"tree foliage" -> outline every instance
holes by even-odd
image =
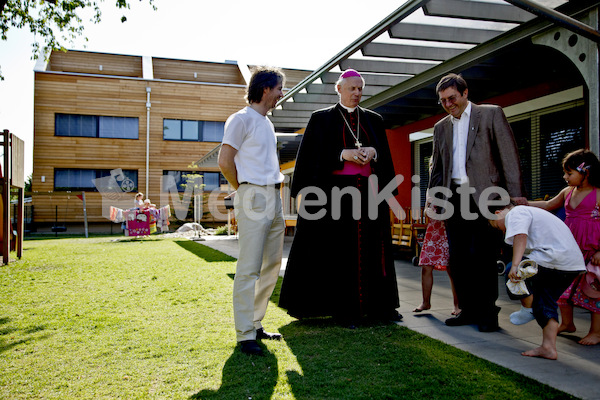
[[[82,15],[86,13],[90,14],[89,20],[94,23],[99,23],[102,15],[101,5],[105,0],[0,0],[0,40],[8,40],[8,32],[11,28],[28,29],[35,35],[32,58],[36,59],[42,56],[46,57],[53,50],[65,50],[64,44],[71,43],[78,37],[83,35],[84,28]],[[128,0],[114,0],[116,8],[123,9],[129,9],[130,5]],[[140,2],[147,1],[156,10],[153,0],[139,0]],[[121,22],[126,22],[124,14],[121,18]],[[1,73],[0,79],[4,79]]]

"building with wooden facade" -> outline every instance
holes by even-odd
[[[199,169],[193,164],[213,151],[222,141],[224,123],[229,116],[246,105],[244,99],[246,80],[250,75],[250,67],[233,61],[220,63],[76,51],[54,51],[45,65],[38,65],[35,70],[34,105],[34,149],[32,182],[33,226],[43,230],[63,230],[69,226],[78,231],[83,228],[85,214],[91,227],[102,225],[107,229],[107,208],[114,203],[124,208],[132,207],[135,193],[142,192],[157,206],[167,200],[173,208],[174,195],[183,195],[186,173],[202,174],[205,192],[227,186],[216,164],[203,164]],[[284,69],[287,79],[286,87],[293,87],[311,71]],[[178,190],[163,187],[164,177],[172,177]]]

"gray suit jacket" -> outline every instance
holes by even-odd
[[[497,186],[506,189],[511,197],[525,197],[525,191],[521,175],[521,171],[517,147],[511,128],[501,108],[493,105],[477,105],[472,103],[472,111],[470,119],[466,153],[466,169],[470,186],[475,188],[474,199],[478,205],[482,191],[488,187]],[[450,115],[436,123],[434,128],[433,151],[431,164],[429,188],[440,186],[449,188],[451,183],[453,156],[453,127]]]

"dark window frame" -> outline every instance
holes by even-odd
[[[163,118],[163,140],[166,141],[200,142],[207,142],[218,143],[222,141],[224,133],[224,122],[220,121],[190,120],[181,119]],[[197,123],[197,134],[196,139],[189,139],[184,138],[184,132],[183,125],[187,122]],[[173,136],[177,135],[177,137],[167,137],[165,134],[165,128],[167,124],[178,124],[177,132],[172,133]],[[222,133],[220,132],[220,137],[215,137],[212,134],[214,130],[214,124],[218,124],[222,126]],[[215,140],[205,140],[205,136],[212,136],[209,138]],[[210,132],[210,135],[206,134]]]
[[[98,192],[98,190],[94,184],[93,179],[103,178],[111,175],[111,169],[96,169],[74,168],[54,168],[54,191],[88,191]],[[94,176],[90,178],[90,186],[57,186],[57,181],[61,180],[56,175],[66,171],[77,172],[90,172]],[[133,181],[135,186],[127,191],[137,192],[139,184],[138,179],[139,175],[137,170],[122,170],[125,177]]]
[[[204,177],[208,174],[219,174],[219,182],[217,187],[210,186],[210,187],[205,186],[203,190],[206,191],[211,191],[217,189],[219,189],[221,185],[227,182],[222,173],[217,171],[206,171],[174,170],[163,170],[163,176],[167,176],[170,173],[178,173],[180,177],[179,180],[175,179],[175,175],[174,177],[178,192],[182,193],[185,192],[185,187],[181,186],[181,185],[186,183],[181,176],[184,174],[196,174],[201,175]],[[162,191],[166,192],[168,188],[162,187]],[[205,185],[205,178],[203,182]]]
[[[120,139],[139,140],[139,117],[108,116],[77,114],[55,113],[54,135],[58,137],[84,137],[108,139]],[[118,120],[122,120],[124,125],[128,121],[132,124],[135,120],[135,128],[130,130],[122,130],[123,137],[115,136],[117,137],[106,136],[101,133],[107,131],[103,128],[103,124],[110,121],[114,124]],[[71,132],[74,125],[81,125],[78,132]],[[81,120],[71,121],[72,118]],[[87,126],[83,126],[84,122]]]

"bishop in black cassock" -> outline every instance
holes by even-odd
[[[297,198],[300,191],[310,188],[308,193],[299,199],[307,203],[319,199],[318,205],[307,205],[301,208],[281,290],[279,305],[292,316],[299,318],[333,316],[345,324],[352,325],[364,317],[399,321],[402,317],[396,310],[399,305],[396,277],[392,253],[389,204],[384,200],[377,207],[377,218],[369,218],[369,190],[372,196],[393,180],[395,175],[382,117],[377,113],[358,107],[365,82],[356,71],[348,70],[341,75],[336,87],[340,97],[340,104],[313,112],[299,148],[290,195]],[[378,188],[368,177],[374,173],[378,179]],[[353,193],[340,196],[332,195],[337,190],[342,193]],[[322,191],[327,197],[319,196],[315,191]]]

